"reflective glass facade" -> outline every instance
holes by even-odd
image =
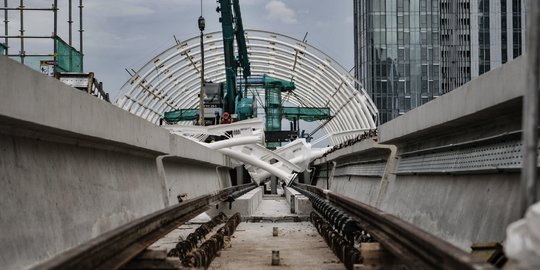
[[[471,40],[470,29],[471,31],[470,5],[469,1],[441,0],[440,3],[441,20],[440,18],[441,38],[441,86],[443,93],[450,91],[463,84],[471,79]]]
[[[355,37],[356,47],[355,54],[357,78],[363,82],[365,88],[371,96],[379,110],[381,123],[388,121],[440,95],[440,65],[439,0],[389,0],[383,1],[375,0],[354,1],[355,23]]]
[[[454,24],[448,27],[449,39],[441,39],[441,48],[450,52],[448,57],[443,57],[441,65],[449,68],[449,72],[442,71],[443,92],[448,92],[472,79],[477,77],[521,55],[525,50],[525,30],[527,11],[523,7],[528,5],[528,0],[441,0],[441,14],[449,14],[449,17],[457,18]],[[451,50],[456,47],[460,48],[452,54]],[[448,10],[444,9],[444,5],[450,6]],[[462,44],[461,40],[468,40]]]
[[[379,109],[381,123],[388,121],[444,93],[448,92],[520,55],[525,51],[525,26],[527,0],[354,0],[354,23],[356,77],[361,81]]]

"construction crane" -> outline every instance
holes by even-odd
[[[256,113],[255,102],[253,98],[244,97],[241,91],[237,91],[237,81],[236,77],[240,66],[242,69],[242,75],[245,80],[251,75],[251,72],[240,8],[239,0],[218,0],[219,5],[216,10],[221,16],[219,20],[222,26],[222,30],[224,50],[225,73],[226,83],[216,83],[204,82],[205,94],[204,102],[205,112],[205,125],[220,124],[214,115],[233,114],[237,115],[237,120],[243,120],[249,118],[256,117]],[[163,119],[165,123],[171,124],[181,121],[189,121],[196,120],[200,112],[198,109],[180,109],[172,111],[165,112]],[[235,54],[234,42],[235,40],[239,51]]]
[[[210,116],[205,116],[205,125],[218,123],[212,119],[214,112],[234,114],[239,121],[257,116],[256,102],[255,97],[248,97],[247,88],[264,90],[264,108],[266,121],[265,132],[267,147],[276,148],[281,142],[293,140],[299,135],[298,123],[300,120],[309,121],[331,119],[330,108],[300,107],[283,107],[282,93],[287,92],[292,93],[296,88],[294,82],[276,79],[265,74],[256,76],[252,76],[245,35],[240,8],[239,0],[217,0],[219,5],[216,10],[221,15],[219,19],[222,26],[225,72],[226,83],[205,83],[205,92],[206,98],[204,99],[205,111]],[[175,123],[179,121],[196,120],[198,113],[198,109],[181,109],[170,112],[166,112],[163,119],[168,123]],[[293,123],[290,131],[283,131],[281,123],[282,118],[290,119]],[[236,41],[237,51],[235,51],[235,39]],[[206,108],[210,109],[208,113]],[[237,75],[241,72],[241,76]],[[239,90],[243,87],[243,91]]]
[[[293,93],[296,88],[295,83],[291,81],[280,80],[267,75],[267,74],[252,76],[244,81],[238,83],[246,89],[249,88],[255,91],[261,90],[264,91],[265,130],[265,134],[266,146],[271,149],[278,147],[282,142],[291,141],[299,136],[299,120],[310,121],[322,120],[331,118],[330,108],[308,107],[285,107],[282,98],[282,93]],[[290,130],[286,131],[282,130],[282,118],[290,120],[292,124]]]
[[[240,102],[242,95],[241,91],[237,91],[237,85],[236,78],[239,67],[242,67],[242,73],[244,80],[251,76],[251,72],[246,43],[245,36],[241,14],[239,0],[219,0],[219,7],[217,8],[217,12],[221,13],[220,21],[222,25],[222,30],[224,50],[224,55],[226,82],[225,84],[226,90],[226,98],[224,110],[230,113],[236,113],[236,104]],[[234,49],[234,41],[236,37],[238,52],[237,56],[235,56]]]

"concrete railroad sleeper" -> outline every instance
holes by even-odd
[[[172,249],[170,251],[167,255],[169,257],[178,257],[181,262],[186,255],[190,253],[197,245],[201,240],[206,238],[206,235],[212,231],[212,229],[221,223],[225,222],[227,219],[226,215],[221,211],[217,216],[214,217],[209,221],[203,224],[192,233],[189,234],[185,240],[180,242]]]
[[[201,268],[207,269],[215,257],[218,256],[218,252],[223,248],[224,248],[226,243],[230,242],[230,238],[235,231],[237,227],[241,221],[240,213],[235,213],[214,235],[207,240],[198,248],[185,256],[185,257],[182,261],[182,266],[190,268]]]
[[[64,252],[30,269],[77,269],[81,270],[88,269],[117,269],[129,261],[153,243],[174,229],[198,215],[209,209],[210,205],[226,200],[233,192],[247,188],[254,184],[246,184],[228,188],[188,200],[173,206],[168,207],[135,220]]]
[[[329,247],[330,247],[334,253],[344,264],[348,270],[354,269],[354,264],[359,264],[363,262],[363,258],[359,250],[357,249],[341,236],[337,231],[333,229],[331,225],[322,218],[315,212],[311,212],[310,219],[311,217],[311,221],[316,228],[319,233],[324,239]]]
[[[496,269],[495,267],[473,256],[445,241],[407,222],[373,207],[354,200],[343,195],[334,193],[314,186],[302,184],[295,184],[295,188],[301,193],[307,196],[313,203],[317,197],[326,198],[330,204],[342,209],[356,222],[359,230],[366,230],[370,235],[390,252],[411,269]],[[338,229],[341,233],[345,233],[345,240],[350,241],[351,233],[348,229],[342,232]]]
[[[232,209],[232,202],[233,202],[238,198],[256,188],[258,187],[256,185],[252,185],[240,190],[234,192],[229,195],[225,201],[229,202],[229,209]]]

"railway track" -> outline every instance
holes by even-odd
[[[297,184],[293,188],[310,199],[314,209],[309,218],[321,237],[319,242],[324,241],[347,269],[367,269],[355,268],[364,262],[361,246],[376,242],[380,245],[399,261],[400,269],[495,269],[493,266],[430,234],[394,216],[346,197],[329,192],[313,186]],[[65,252],[31,269],[148,269],[143,263],[138,266],[136,257],[148,247],[173,230],[218,203],[232,201],[256,186],[242,185],[233,187],[192,199],[143,217],[102,235],[86,243]],[[232,235],[243,218],[236,214],[228,217],[221,213],[200,226],[187,237],[177,243],[175,248],[163,254],[164,260],[169,263],[169,269],[200,267],[213,269],[211,265],[213,259],[220,254],[220,250],[231,242]],[[251,269],[248,262],[245,269]]]
[[[198,197],[161,210],[138,219],[106,233],[83,244],[58,255],[47,261],[32,268],[36,270],[53,269],[77,269],[82,270],[89,269],[118,269],[128,262],[150,245],[177,227],[209,209],[214,204],[224,201],[235,192],[256,187],[252,184],[247,184],[232,187],[209,194]]]
[[[295,184],[295,189],[309,198],[316,210],[332,224],[335,229],[351,243],[353,238],[368,240],[364,237],[372,237],[410,269],[497,269],[491,265],[469,254],[447,242],[415,226],[392,215],[365,204],[359,202],[345,196],[336,194],[311,185]]]

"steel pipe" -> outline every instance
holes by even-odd
[[[523,98],[523,153],[523,166],[521,176],[521,196],[522,198],[520,208],[523,217],[528,207],[538,201],[537,195],[538,167],[537,163],[538,147],[538,112],[540,69],[540,1],[530,1],[529,15],[528,40],[528,54],[527,59],[528,63],[527,74],[527,78],[528,86]]]

